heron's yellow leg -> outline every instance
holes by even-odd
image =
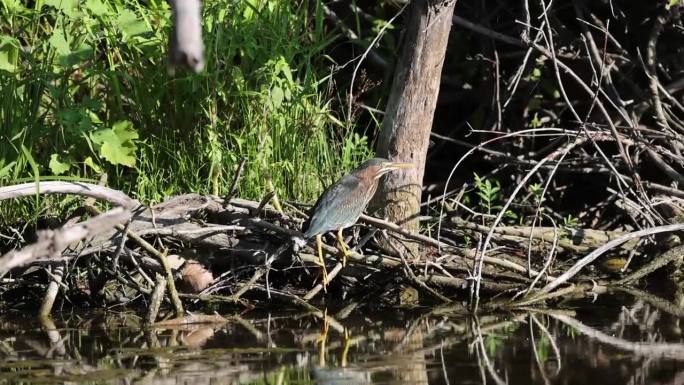
[[[348,352],[351,345],[351,344],[348,331],[345,327],[344,334],[344,345],[341,357],[341,365],[342,367],[346,367],[348,362]]]
[[[319,366],[323,367],[325,364],[326,347],[327,335],[329,326],[327,314],[327,308],[323,315],[324,321],[323,329],[317,340],[318,340],[319,344]]]
[[[320,234],[316,236],[317,249],[318,253],[318,263],[321,268],[322,272],[323,280],[322,284],[324,289],[327,286],[328,282],[328,276],[327,271],[325,266],[325,262],[323,257],[322,244],[322,237]]]
[[[344,241],[344,239],[342,233],[342,229],[339,229],[337,233],[337,238],[339,249],[341,250],[343,254],[342,261],[342,266],[346,266],[347,257],[351,254],[347,246]]]

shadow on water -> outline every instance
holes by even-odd
[[[249,314],[243,317],[232,316],[227,323],[147,329],[133,313],[72,314],[41,322],[15,318],[0,319],[0,381],[4,383],[62,383],[173,384],[324,384],[328,385],[407,384],[679,384],[684,383],[684,346],[678,309],[673,303],[619,293],[600,297],[594,302],[583,301],[561,310],[532,309],[522,312],[490,313],[474,317],[455,307],[416,311],[386,310],[361,314],[358,310],[350,315],[330,315],[325,321],[310,314],[289,313]]]

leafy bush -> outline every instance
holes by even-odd
[[[24,146],[37,165],[38,176],[58,175],[63,177],[94,178],[104,170],[110,175],[109,183],[146,200],[161,200],[165,195],[187,192],[224,193],[240,158],[248,159],[239,194],[256,199],[266,191],[269,180],[283,197],[312,201],[325,184],[370,154],[366,137],[352,135],[350,125],[343,125],[332,115],[324,88],[326,79],[317,76],[326,64],[321,53],[331,38],[324,34],[321,11],[307,1],[285,2],[274,0],[219,1],[205,2],[204,21],[207,67],[204,73],[170,75],[166,69],[166,51],[171,13],[166,0],[142,2],[135,0],[42,0],[28,6],[17,0],[0,0],[0,62],[0,184],[8,184],[34,176]]]

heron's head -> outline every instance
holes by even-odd
[[[389,172],[402,169],[406,169],[414,167],[413,163],[393,162],[383,158],[373,158],[360,165],[355,171],[355,173],[360,173],[369,178],[378,179]]]

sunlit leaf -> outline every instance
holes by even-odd
[[[69,170],[70,166],[71,166],[70,163],[66,163],[59,160],[59,158],[58,154],[54,153],[50,156],[49,167],[50,169],[54,175],[59,175],[64,173]]]
[[[293,78],[291,70],[289,65],[285,59],[281,57],[278,64],[279,64],[279,72],[283,74],[287,80],[289,84],[293,84]]]
[[[101,16],[106,15],[111,13],[111,8],[101,0],[85,0],[85,7],[96,16]]]
[[[121,29],[125,35],[129,36],[134,36],[151,31],[147,24],[143,21],[138,18],[136,14],[131,10],[127,9],[120,12],[117,21]]]
[[[10,72],[16,71],[19,54],[19,43],[17,39],[10,36],[2,35],[0,38],[0,70],[4,70]]]
[[[9,53],[4,51],[0,50],[0,70],[2,70],[10,72],[14,72],[16,68],[16,65],[11,61]]]
[[[69,55],[71,52],[68,41],[66,40],[64,30],[60,28],[55,28],[52,35],[48,41],[53,48],[54,48],[59,55],[64,56]]]
[[[542,74],[540,69],[538,68],[534,68],[532,72],[531,79],[531,80],[535,81],[539,80]]]
[[[134,140],[138,138],[138,134],[130,122],[127,121],[118,122],[110,129],[101,129],[94,132],[90,135],[93,142],[99,146],[100,155],[109,162],[115,165],[123,165],[131,167],[135,166],[136,159],[135,157],[136,147]]]
[[[93,141],[97,143],[101,144],[100,151],[100,156],[115,165],[122,164],[120,165],[135,166],[135,157],[131,155],[135,152],[131,148],[123,145],[118,139],[113,130],[109,129],[101,129],[92,134]]]
[[[20,13],[26,9],[20,0],[2,0],[0,3],[1,4],[5,7],[10,14],[13,13]]]
[[[93,157],[87,157],[84,161],[83,163],[90,168],[96,173],[102,173],[102,169],[96,164],[94,162],[92,158]]]
[[[127,121],[120,121],[115,123],[112,128],[114,132],[117,136],[121,142],[131,141],[139,137],[138,133],[133,127],[131,122]]]
[[[246,5],[243,12],[243,19],[248,20],[252,19],[257,9],[258,1],[256,0],[245,0],[244,4]]]
[[[78,6],[79,0],[44,0],[43,4],[54,7],[62,12],[66,15],[71,18],[75,18],[80,15],[80,11]]]
[[[0,179],[4,178],[9,175],[12,170],[16,164],[16,161],[13,161],[8,164],[0,169]]]
[[[271,100],[272,104],[275,108],[279,108],[281,106],[284,99],[284,93],[281,87],[278,86],[274,86],[271,91]]]

